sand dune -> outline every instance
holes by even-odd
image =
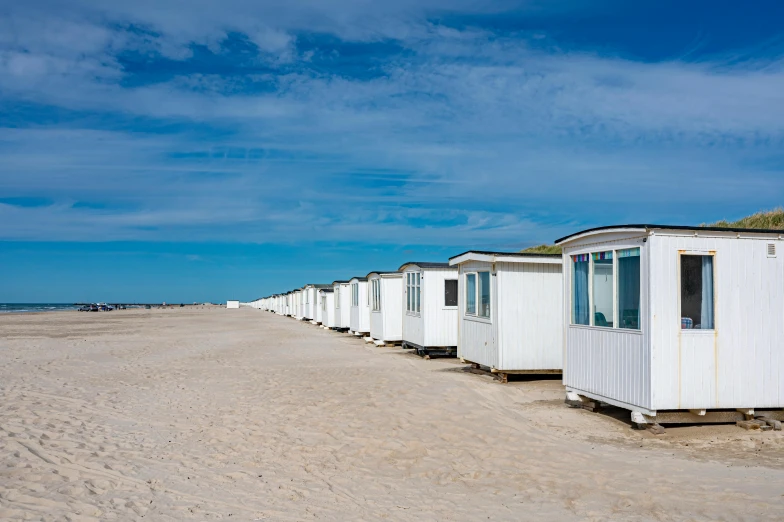
[[[56,313],[0,317],[0,520],[212,520],[530,520],[545,517],[551,520],[727,520],[780,519],[784,510],[784,438],[780,432],[750,433],[731,426],[677,428],[660,437],[631,430],[625,413],[602,415],[566,408],[559,380],[533,379],[502,385],[487,377],[466,373],[456,360],[422,360],[397,348],[377,348],[362,341],[260,311],[211,308],[112,312],[103,314]]]

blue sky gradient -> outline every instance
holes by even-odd
[[[696,224],[780,206],[784,188],[784,4],[778,2],[469,1],[455,0],[372,2],[367,0],[235,1],[140,0],[124,3],[95,0],[0,2],[0,301],[197,301],[252,297],[396,266],[410,259],[440,260],[470,248],[520,250],[592,226],[634,222]]]

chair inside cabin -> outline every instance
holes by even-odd
[[[600,312],[595,312],[595,316],[594,325],[600,327],[608,327],[612,326],[612,325],[608,323],[604,314]]]

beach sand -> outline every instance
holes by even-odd
[[[731,425],[671,428],[661,437],[631,429],[627,412],[592,413],[566,407],[560,379],[520,379],[505,385],[488,377],[469,373],[454,359],[423,360],[399,348],[379,348],[350,337],[253,309],[230,310],[215,308],[86,313],[67,312],[0,316],[0,520],[175,520],[464,520],[771,520],[784,518],[784,437],[781,432],[747,432]]]

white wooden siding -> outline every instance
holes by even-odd
[[[491,320],[465,315],[465,303],[466,297],[465,276],[466,272],[491,271],[492,263],[470,261],[459,265],[458,296],[459,334],[458,343],[458,356],[475,363],[492,368],[498,367],[498,361],[495,323],[491,321],[494,317],[495,302],[491,303]],[[491,276],[491,296],[496,295],[496,278]]]
[[[629,232],[624,234],[612,233],[613,241],[601,241],[594,237],[590,237],[564,248],[563,263],[563,319],[565,327],[565,342],[563,382],[567,389],[585,392],[597,398],[604,399],[646,411],[652,410],[650,333],[648,315],[648,269],[650,244],[643,242],[644,234],[637,232]],[[571,290],[572,264],[571,255],[616,249],[639,248],[640,248],[641,279],[640,298],[640,331],[571,325]]]
[[[370,333],[370,308],[368,300],[368,285],[367,281],[359,281],[358,295],[359,306],[353,306],[353,301],[350,301],[351,307],[350,330],[357,332]]]
[[[320,319],[322,324],[327,327],[332,328],[336,326],[335,320],[334,297],[334,292],[320,292],[320,295],[325,299],[326,303],[326,310],[322,310]]]
[[[497,263],[495,281],[493,285],[497,297],[494,301],[495,311],[490,314],[497,318],[498,354],[498,368],[509,370],[560,370],[563,366],[563,325],[562,304],[563,300],[562,265],[530,262]]]
[[[654,353],[653,361],[654,405],[657,409],[741,408],[784,407],[784,275],[784,244],[775,237],[738,238],[729,233],[717,234],[712,237],[696,237],[657,231],[649,240],[651,247],[651,281],[654,331],[652,340]],[[680,251],[714,253],[715,305],[715,331],[686,331],[680,329],[679,275],[678,258]],[[777,243],[777,257],[767,257],[768,243]]]
[[[339,300],[340,308],[334,308],[335,320],[335,328],[350,328],[351,322],[351,304],[350,285],[347,283],[338,283],[333,286],[334,293],[340,295]],[[338,305],[338,300],[336,296],[333,300],[334,306]]]
[[[445,307],[444,279],[457,279],[458,273],[457,268],[431,268],[421,269],[413,265],[406,268],[403,273],[401,310],[403,310],[403,340],[425,347],[438,347],[457,346],[458,338],[457,307]],[[420,314],[409,313],[405,310],[406,296],[405,275],[409,272],[415,273],[422,272]]]
[[[401,305],[402,313],[402,330],[403,341],[409,342],[421,346],[425,346],[425,338],[424,319],[421,312],[417,314],[412,312],[408,312],[406,308],[407,296],[406,273],[423,273],[418,268],[408,267],[403,273],[402,296],[402,301]],[[424,299],[424,291],[422,291],[422,299]],[[422,310],[422,302],[419,309]]]

